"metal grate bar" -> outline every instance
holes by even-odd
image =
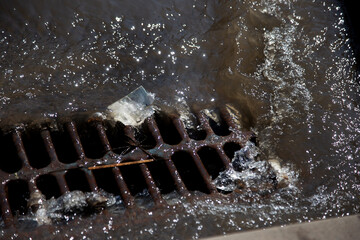
[[[10,206],[8,199],[8,198],[4,197],[7,195],[6,190],[6,183],[1,183],[0,186],[1,204],[0,202],[1,206],[2,217],[6,226],[8,227],[12,225],[13,225],[14,221],[11,211]]]
[[[97,185],[96,180],[91,170],[88,170],[86,169],[84,170],[87,181],[89,184],[89,188],[90,186],[91,191],[96,191],[98,190],[98,186]]]
[[[215,193],[217,192],[216,187],[212,184],[210,175],[208,173],[200,158],[197,153],[193,151],[191,154],[194,161],[196,165],[196,166],[200,173],[207,187],[210,192],[211,193]]]
[[[217,152],[220,157],[220,159],[221,159],[223,163],[226,168],[229,168],[231,161],[227,156],[223,149],[222,149],[219,145],[216,149]]]
[[[143,175],[145,179],[146,183],[148,187],[149,192],[154,201],[156,205],[163,205],[164,203],[164,202],[161,196],[160,191],[156,185],[152,176],[147,166],[143,163],[144,164],[140,164],[140,168]]]
[[[160,133],[160,131],[158,127],[157,126],[155,119],[153,117],[149,117],[146,121],[146,123],[148,126],[153,138],[154,138],[156,142],[156,146],[159,146],[164,143],[164,142]]]
[[[107,152],[111,151],[111,148],[110,143],[107,137],[105,129],[102,123],[101,122],[97,122],[96,124],[96,128],[98,132],[101,142],[102,143],[105,150]]]
[[[166,161],[165,159],[165,163],[173,179],[178,192],[180,194],[183,196],[189,196],[190,194],[180,176],[179,173],[176,168],[172,160],[171,159],[167,159]]]
[[[34,192],[34,191],[38,190],[38,189],[35,183],[34,179],[31,179],[28,183],[28,188],[30,192]]]
[[[172,121],[174,125],[181,137],[184,142],[185,139],[185,142],[189,142],[190,140],[189,136],[186,130],[182,121],[178,118],[173,118]]]
[[[70,122],[66,124],[66,127],[72,140],[74,146],[79,158],[82,159],[86,158],[85,157],[85,153],[81,143],[81,141],[76,129],[75,123],[74,122]]]
[[[61,194],[63,194],[70,191],[70,190],[65,179],[65,172],[56,172],[51,175],[54,175],[58,183],[60,190]]]
[[[42,130],[41,133],[41,137],[43,138],[45,147],[47,152],[50,157],[51,161],[51,163],[57,163],[59,162],[58,159],[55,149],[55,148],[51,139],[50,132],[47,130]]]
[[[200,123],[203,128],[207,134],[207,136],[213,135],[214,133],[208,121],[207,117],[204,113],[200,111],[196,115],[199,120]]]
[[[31,167],[28,160],[23,143],[22,141],[20,132],[17,130],[15,130],[13,134],[13,140],[15,144],[19,158],[21,159],[23,166],[22,168],[28,169],[32,168]]]
[[[219,107],[220,113],[222,117],[226,122],[229,127],[235,129],[239,129],[239,126],[236,124],[235,123],[233,119],[228,111],[225,107],[221,107],[220,109]]]
[[[129,190],[126,183],[125,182],[120,170],[118,167],[114,167],[112,170],[115,176],[116,181],[118,186],[119,187],[121,196],[124,202],[126,207],[129,208],[133,207],[135,205],[134,203],[134,199]]]
[[[160,191],[156,185],[152,176],[146,164],[140,164],[140,168],[143,176],[148,187],[149,192],[154,201],[156,205],[160,205],[164,204],[164,202],[161,196]],[[135,142],[132,143],[136,144],[137,143],[136,141],[135,138],[134,129],[128,126],[126,126],[124,130],[126,137],[127,135],[130,139],[130,141],[135,141]]]

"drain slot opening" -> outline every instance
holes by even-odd
[[[201,129],[197,130],[199,129],[186,129],[188,134],[191,139],[198,141],[205,140],[207,135],[206,131]]]
[[[196,166],[192,157],[188,152],[183,151],[179,151],[175,153],[174,153],[171,158],[173,161],[181,177],[181,178],[189,191],[198,191],[203,192],[208,194],[210,193]]]
[[[165,143],[169,144],[170,145],[175,145],[180,143],[182,139],[179,133],[173,123],[171,118],[163,113],[156,113],[155,116],[155,120],[160,131],[160,133]]]
[[[39,169],[43,168],[49,165],[51,161],[50,157],[47,152],[45,146],[44,141],[41,135],[41,133],[39,129],[32,129],[28,131],[27,131],[22,134],[22,139],[29,163],[32,167]]]
[[[70,169],[65,175],[66,182],[68,186],[70,191],[77,190],[79,190],[85,192],[90,192],[91,190],[89,185],[85,174],[82,170],[76,169]]]
[[[96,180],[97,184],[99,188],[104,190],[107,192],[112,193],[115,195],[120,195],[120,192],[114,175],[112,169],[108,168],[110,169],[104,169],[94,170],[92,171]]]
[[[89,124],[85,123],[86,124],[78,124],[78,133],[81,140],[81,143],[83,147],[86,156],[89,158],[95,159],[103,157],[106,153],[101,142],[97,129],[93,126]]]
[[[11,211],[14,216],[19,215],[23,215],[27,213],[27,200],[29,199],[30,195],[28,184],[25,180],[12,180],[14,181],[9,181],[6,186],[8,199]]]
[[[210,126],[215,134],[219,136],[226,136],[230,134],[231,133],[229,129],[229,127],[221,115],[221,114],[216,113],[218,121],[219,122],[214,121],[212,118],[208,117],[208,119]]]
[[[147,187],[146,183],[139,166],[133,165],[129,165],[131,166],[126,166],[120,167],[120,170],[129,190],[132,196],[135,196],[140,193],[144,192],[144,190],[148,188]]]
[[[233,142],[229,142],[225,144],[224,145],[223,150],[230,160],[232,160],[234,158],[235,152],[241,149],[241,146],[238,144]]]
[[[2,154],[1,153],[0,160],[0,169],[5,172],[8,173],[14,173],[20,170],[22,166],[22,162],[17,153],[17,151],[12,139],[12,134],[8,134],[4,135],[0,134],[0,150]]]
[[[48,175],[42,175],[37,178],[36,181],[37,188],[45,195],[46,199],[50,199],[52,197],[58,198],[61,194],[60,190],[56,177],[52,176],[54,175],[46,174]]]
[[[129,145],[127,137],[125,135],[124,129],[124,125],[118,122],[113,126],[110,123],[106,125],[106,134],[109,142],[111,146],[113,152],[117,154],[121,154],[127,151]]]
[[[161,193],[162,194],[166,194],[172,192],[176,190],[174,181],[164,161],[165,160],[159,160],[159,161],[147,164],[148,167],[154,180],[156,185],[159,189]]]
[[[214,179],[218,176],[220,172],[222,172],[226,168],[216,150],[216,149],[206,146],[204,147],[203,147],[197,152],[211,178]]]
[[[51,134],[52,141],[54,145],[59,161],[66,164],[75,162],[79,158],[77,153],[72,142],[71,138],[69,134],[66,130],[62,131],[52,131]]]
[[[201,125],[199,120],[194,113],[194,118],[192,118],[193,122],[194,128],[186,128],[188,135],[191,139],[198,141],[205,140],[207,136],[207,134],[205,130],[201,128]]]
[[[136,133],[136,140],[141,144],[144,149],[151,149],[155,147],[156,146],[156,142],[152,134],[149,129],[149,127],[147,123],[143,123],[145,124],[142,124],[140,129]]]

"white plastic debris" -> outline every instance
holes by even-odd
[[[83,192],[78,190],[67,192],[58,198],[56,199],[53,197],[47,200],[43,194],[38,190],[31,193],[30,198],[28,201],[28,206],[29,210],[27,215],[21,217],[21,221],[30,221],[35,222],[39,225],[47,225],[61,221],[67,221],[77,214],[82,214],[99,211],[112,206],[118,203],[115,196],[100,189],[95,192]]]
[[[108,116],[116,121],[120,121],[125,125],[137,126],[143,123],[146,118],[154,114],[154,109],[152,103],[154,102],[155,94],[147,92],[141,85],[140,87],[136,89],[132,92],[126,96],[115,102],[107,107],[108,112]]]
[[[275,171],[270,163],[266,161],[257,160],[258,150],[254,143],[248,141],[244,147],[235,153],[234,157],[229,168],[219,174],[219,175],[214,181],[214,183],[218,189],[231,192],[237,189],[244,189],[264,195],[268,194],[274,191],[278,186],[277,176]]]

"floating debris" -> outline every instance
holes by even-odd
[[[281,170],[280,162],[274,160],[270,161],[260,161],[255,159],[258,154],[257,148],[252,142],[248,141],[245,147],[236,152],[231,164],[228,169],[220,173],[218,177],[214,181],[214,183],[219,190],[228,192],[232,192],[238,189],[244,189],[264,195],[269,194],[279,187],[284,187],[289,183],[285,182],[288,178],[285,172]]]
[[[37,225],[47,225],[61,221],[68,220],[73,216],[77,214],[87,214],[101,211],[103,209],[115,205],[117,201],[115,196],[102,190],[95,192],[84,192],[77,190],[66,193],[56,199],[53,196],[51,199],[47,200],[41,192],[37,190],[31,194],[28,202],[29,214],[18,220],[25,221],[33,221],[37,223]]]
[[[120,121],[125,125],[138,126],[142,124],[146,118],[154,114],[154,109],[152,105],[154,101],[155,95],[146,91],[142,86],[140,86],[132,92],[126,96],[115,102],[107,107],[108,113],[108,117],[116,121]]]

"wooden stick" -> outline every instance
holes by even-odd
[[[145,163],[152,162],[155,160],[153,159],[147,159],[145,160],[134,161],[128,162],[124,162],[115,164],[101,165],[96,166],[88,167],[89,170],[93,170],[107,168],[117,167],[129,165]]]

